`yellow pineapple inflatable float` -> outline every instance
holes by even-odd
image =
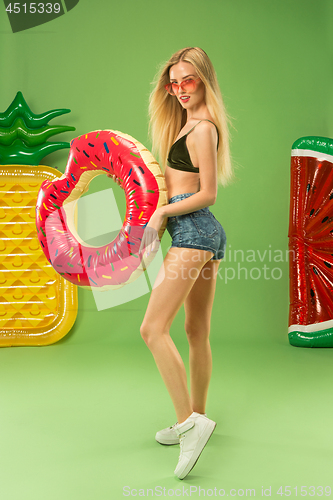
[[[54,343],[66,335],[72,327],[77,316],[77,287],[59,275],[47,260],[39,245],[35,221],[35,214],[38,191],[41,184],[46,178],[51,180],[61,177],[61,173],[51,167],[39,165],[42,158],[54,151],[69,147],[67,142],[47,142],[48,138],[56,134],[75,129],[74,127],[48,125],[49,120],[70,111],[63,109],[49,111],[38,115],[33,114],[24,99],[22,93],[18,92],[13,102],[5,112],[0,114],[0,346],[40,346]]]

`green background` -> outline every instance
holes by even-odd
[[[288,344],[288,263],[286,257],[289,216],[290,148],[295,139],[307,135],[333,137],[332,60],[333,3],[328,0],[209,0],[175,1],[129,0],[125,2],[81,0],[73,10],[46,24],[13,35],[3,4],[0,9],[0,110],[4,111],[20,89],[35,114],[56,108],[70,108],[72,112],[50,123],[75,126],[77,131],[59,136],[65,140],[96,129],[115,129],[130,134],[149,148],[147,106],[152,81],[160,63],[184,46],[202,46],[215,65],[226,106],[233,123],[231,148],[238,180],[226,188],[219,188],[218,198],[211,210],[226,230],[228,241],[226,261],[220,264],[211,327],[214,368],[207,409],[208,416],[218,422],[217,429],[192,473],[182,483],[172,475],[178,459],[179,447],[163,447],[154,442],[155,431],[176,422],[174,410],[152,356],[138,332],[149,300],[149,293],[122,305],[98,311],[91,291],[79,289],[79,315],[70,333],[61,341],[48,347],[4,348],[0,350],[1,397],[0,402],[0,495],[4,500],[79,500],[123,498],[123,486],[138,490],[159,487],[168,489],[192,488],[191,498],[200,498],[193,488],[230,490],[255,488],[257,498],[263,488],[272,487],[271,498],[280,498],[278,487],[291,486],[291,497],[301,496],[300,486],[332,486],[332,441],[331,349],[297,349]],[[188,367],[188,356],[183,307],[172,325],[171,334]],[[102,175],[91,182],[89,193],[113,187],[121,214],[125,213],[123,191]],[[65,171],[68,151],[64,150],[46,157],[43,163]],[[242,262],[241,253],[251,250],[257,254],[255,262]],[[164,256],[171,242],[167,231],[161,241]],[[273,262],[274,251],[283,251],[282,262]],[[236,277],[226,282],[225,275],[234,269]],[[247,280],[243,270],[238,278],[238,264],[248,270]],[[263,265],[270,269],[264,278]]]

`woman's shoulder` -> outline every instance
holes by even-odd
[[[207,119],[203,119],[197,123],[189,137],[189,139],[192,134],[192,141],[199,145],[199,143],[203,144],[204,143],[211,142],[215,145],[218,138],[217,128],[215,124],[211,121]]]

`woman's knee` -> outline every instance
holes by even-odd
[[[210,326],[209,322],[202,322],[200,323],[185,323],[185,330],[189,344],[197,344],[208,341],[210,332]]]
[[[147,345],[148,345],[148,341],[150,334],[150,329],[143,323],[142,322],[140,329],[140,333],[142,338]]]
[[[161,339],[163,335],[168,334],[169,332],[162,328],[161,327],[161,326],[156,324],[142,323],[141,327],[140,328],[140,332],[141,336],[149,349],[151,349],[154,345],[157,342]]]

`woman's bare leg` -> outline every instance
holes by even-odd
[[[187,419],[193,411],[187,385],[186,371],[180,355],[169,334],[170,327],[175,316],[188,295],[205,263],[212,257],[213,253],[209,251],[171,247],[166,255],[162,266],[156,279],[157,286],[154,285],[148,305],[140,330],[142,336],[151,351],[174,405],[179,424]]]
[[[194,284],[186,298],[184,305],[185,311],[185,330],[187,334],[189,345],[190,378],[191,396],[191,404],[194,412],[205,413],[205,410],[209,384],[212,370],[212,357],[209,339],[211,315],[216,287],[216,282],[218,267],[220,260],[209,260],[202,268],[198,278]]]

